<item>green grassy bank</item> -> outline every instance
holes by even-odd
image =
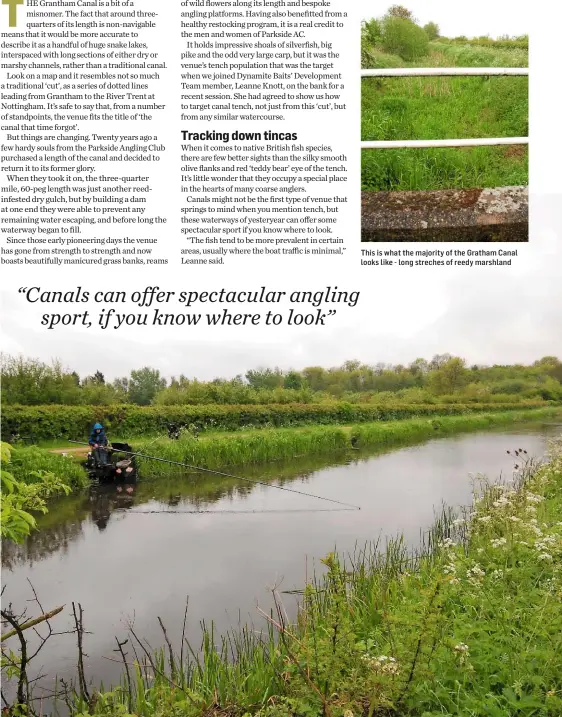
[[[305,587],[297,624],[288,623],[279,595],[276,612],[266,617],[269,629],[260,639],[252,627],[227,636],[217,644],[212,632],[205,631],[200,657],[188,650],[175,652],[171,643],[165,651],[144,654],[129,670],[120,687],[92,699],[88,708],[78,697],[72,710],[75,715],[178,717],[213,715],[276,717],[433,716],[437,715],[558,717],[562,712],[562,444],[553,449],[551,462],[541,467],[514,454],[518,470],[511,485],[484,485],[471,510],[458,517],[445,514],[429,535],[424,552],[412,557],[398,539],[381,551],[375,546],[353,556],[345,563],[332,553],[323,560],[328,572]]]
[[[547,407],[551,402],[531,400],[495,403],[462,402],[437,404],[390,402],[383,404],[354,404],[343,401],[321,404],[209,405],[153,406],[143,407],[130,404],[109,406],[29,406],[7,405],[2,408],[3,435],[8,439],[11,434],[19,435],[21,439],[35,443],[63,438],[85,440],[94,422],[102,422],[112,437],[116,434],[130,438],[158,434],[166,435],[170,422],[182,426],[194,426],[201,431],[235,431],[250,428],[272,428],[311,425],[348,425],[354,423],[373,421],[387,421],[424,416],[447,415]]]
[[[360,424],[350,427],[340,426],[321,426],[291,429],[275,429],[249,430],[239,434],[234,433],[217,436],[203,436],[198,439],[186,437],[176,441],[164,439],[135,443],[135,449],[157,457],[212,469],[229,466],[242,466],[298,457],[305,455],[318,455],[358,448],[372,449],[402,445],[459,432],[505,426],[535,421],[561,419],[562,409],[558,408],[545,409],[409,419],[394,421]],[[175,469],[172,465],[139,459],[141,474],[149,476],[167,475]]]
[[[528,81],[526,77],[476,77],[366,78],[362,79],[362,140],[454,139],[461,138],[528,136]],[[526,185],[528,181],[528,152],[524,145],[511,146],[433,149],[363,150],[362,155],[362,189],[367,191],[386,190],[428,190]],[[434,41],[429,47],[429,54],[415,62],[404,62],[401,58],[368,46],[363,48],[362,62],[363,68],[380,68],[405,66],[452,67],[525,67],[529,64],[526,50],[449,44]]]

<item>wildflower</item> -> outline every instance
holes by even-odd
[[[502,495],[499,499],[493,502],[493,506],[499,509],[500,508],[511,506],[511,503],[506,496]]]
[[[466,521],[464,518],[458,518],[453,521],[453,526],[458,527],[464,525]]]
[[[504,576],[504,571],[500,569],[498,570],[494,570],[491,575],[492,580],[499,580],[503,578]]]
[[[450,577],[449,579],[449,583],[453,585],[459,584],[460,582],[460,580],[456,577]]]
[[[527,502],[537,504],[543,501],[545,499],[541,496],[539,496],[529,492],[525,493],[525,498]]]
[[[461,665],[465,664],[470,655],[468,645],[463,643],[459,643],[454,647],[454,651],[456,652],[459,657],[459,661]]]
[[[519,541],[519,545],[525,546],[526,547],[530,547],[528,542],[524,541]]]
[[[459,643],[454,647],[454,651],[465,654],[469,653],[469,646],[464,643]]]
[[[448,564],[444,566],[443,571],[445,575],[455,575],[456,573],[456,566],[453,564]]]
[[[447,548],[451,548],[456,546],[456,543],[450,538],[446,538],[441,542],[439,543],[439,547],[447,549]]]
[[[491,521],[491,516],[487,515],[486,515],[479,517],[478,520],[483,523],[487,523]]]
[[[521,518],[520,518],[516,516],[510,516],[510,519],[511,521],[516,523],[521,522]]]
[[[491,540],[491,545],[493,548],[497,548],[506,544],[507,542],[506,538],[502,537],[500,538]]]
[[[473,567],[468,570],[466,574],[467,578],[471,584],[476,585],[480,583],[482,579],[485,575],[485,571],[482,569],[478,563],[475,563]]]
[[[366,656],[366,660],[375,671],[385,674],[392,675],[400,675],[400,668],[395,658],[388,656],[382,655],[375,658]]]
[[[537,559],[540,561],[545,561],[549,562],[553,560],[553,558],[551,554],[545,552],[540,554]]]

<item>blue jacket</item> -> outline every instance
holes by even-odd
[[[103,445],[108,445],[108,440],[103,427],[100,423],[96,423],[93,427],[89,437],[89,444],[92,445],[96,444]]]

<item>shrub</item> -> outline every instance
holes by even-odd
[[[428,51],[429,39],[425,31],[420,27],[410,20],[394,17],[387,17],[383,23],[383,30],[382,43],[385,51],[397,55],[408,61],[415,60],[426,55]]]
[[[230,406],[221,405],[146,407],[130,405],[100,407],[96,406],[4,406],[3,411],[4,435],[18,434],[25,440],[34,442],[65,437],[70,439],[85,440],[93,423],[99,421],[104,424],[112,436],[126,437],[167,432],[168,424],[195,425],[201,430],[236,430],[255,427],[286,427],[316,424],[323,425],[396,420],[420,416],[443,415],[457,415],[465,413],[541,407],[545,405],[544,401],[531,400],[501,404],[473,403],[433,404],[405,403],[388,401],[383,404],[353,404],[345,402],[336,402],[329,404],[246,405]]]

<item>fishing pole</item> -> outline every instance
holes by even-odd
[[[198,471],[235,479],[270,488],[274,488],[297,494],[340,505],[356,510],[362,510],[359,506],[336,500],[312,494],[283,486],[274,485],[261,481],[247,478],[237,475],[180,462],[135,452],[125,451],[121,449],[112,449],[116,452],[174,465],[181,467],[193,469]],[[90,445],[84,442],[69,440],[72,443],[82,445]]]

